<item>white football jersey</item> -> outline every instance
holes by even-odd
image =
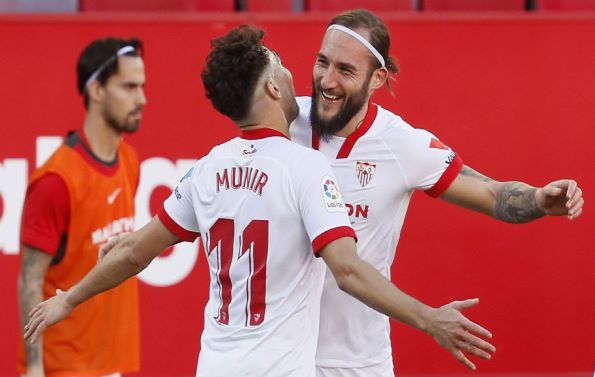
[[[300,107],[299,116],[290,126],[292,140],[306,146],[319,150],[327,157],[338,180],[351,222],[358,237],[358,254],[388,278],[408,205],[414,189],[424,190],[432,196],[438,196],[449,186],[462,168],[462,162],[455,153],[427,131],[413,128],[399,117],[375,104],[370,103],[366,116],[360,127],[347,138],[333,136],[328,142],[321,141],[313,132],[309,123],[310,97],[302,97],[297,99]],[[361,303],[338,288],[329,270],[326,275],[321,304],[320,332],[316,360],[317,366],[351,368],[368,366],[381,362],[391,356],[390,328],[388,318]]]
[[[200,233],[210,268],[210,296],[204,312],[204,324],[197,373],[200,377],[273,376],[314,376],[314,359],[317,340],[320,298],[325,270],[323,261],[315,258],[315,253],[335,239],[346,236],[356,237],[347,217],[344,203],[328,162],[320,153],[293,143],[281,133],[270,129],[243,131],[241,136],[216,147],[185,175],[158,214],[164,225],[183,240],[193,240]]]

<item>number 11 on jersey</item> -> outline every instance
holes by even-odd
[[[220,304],[216,320],[223,325],[229,325],[229,306],[232,300],[232,288],[233,284],[230,274],[231,267],[234,262],[234,248],[239,247],[236,261],[248,257],[248,268],[240,274],[246,283],[245,326],[256,326],[261,324],[265,319],[266,275],[266,264],[268,252],[268,231],[269,227],[268,220],[253,220],[244,228],[236,244],[235,239],[235,221],[231,219],[219,218],[209,230],[209,236],[206,249],[209,260],[212,253],[216,252],[217,278],[220,294]],[[243,281],[235,277],[236,283]]]

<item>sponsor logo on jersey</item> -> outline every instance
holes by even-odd
[[[366,162],[360,161],[356,161],[356,169],[358,180],[361,186],[364,187],[370,182],[374,174],[376,169],[376,165]]]
[[[445,163],[449,165],[454,161],[455,157],[455,152],[451,150],[449,154]]]
[[[121,187],[119,187],[111,193],[107,198],[107,202],[109,205],[113,204],[119,195],[121,191]]]
[[[367,219],[368,217],[369,206],[366,204],[357,204],[345,203],[347,210],[348,216],[356,218],[360,218]]]
[[[102,244],[109,241],[109,239],[115,236],[124,232],[134,232],[134,217],[122,217],[122,218],[115,220],[103,227],[95,230],[92,233],[92,243],[95,245]]]
[[[341,195],[338,186],[335,182],[334,178],[330,176],[324,176],[321,183],[322,190],[324,202],[326,207],[329,212],[345,212],[345,204],[343,203]]]
[[[250,145],[250,148],[248,149],[244,149],[242,153],[245,156],[250,156],[257,152],[257,149],[253,146],[255,145]]]

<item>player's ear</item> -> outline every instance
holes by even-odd
[[[388,70],[384,67],[375,70],[372,75],[370,85],[370,91],[374,91],[382,87],[385,83],[388,78]]]
[[[265,91],[268,95],[277,100],[281,98],[281,92],[279,87],[275,80],[271,78],[266,81],[265,86]]]
[[[86,89],[87,91],[90,102],[97,101],[101,101],[103,97],[104,93],[104,88],[101,84],[101,83],[96,80],[92,80],[94,81],[90,82]]]

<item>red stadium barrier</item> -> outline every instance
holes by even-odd
[[[594,243],[595,211],[591,210],[595,183],[593,172],[595,129],[595,77],[594,72],[595,16],[538,14],[514,16],[421,16],[385,15],[392,35],[392,52],[401,66],[393,97],[383,88],[373,100],[399,114],[415,126],[430,130],[457,151],[468,165],[496,179],[524,180],[537,186],[556,178],[576,177],[583,187],[587,203],[584,215],[573,223],[559,217],[521,226],[510,225],[416,194],[406,221],[392,274],[395,282],[407,292],[433,306],[468,297],[481,297],[480,305],[465,314],[491,330],[498,350],[491,362],[479,361],[476,376],[592,377],[595,358]],[[285,65],[292,70],[297,94],[310,94],[312,65],[330,14],[301,16],[217,15],[213,16],[111,15],[84,14],[77,16],[0,16],[0,93],[2,136],[0,140],[0,246],[0,376],[16,377],[16,348],[18,333],[16,289],[20,211],[28,174],[67,130],[80,127],[85,111],[75,89],[75,63],[82,48],[92,39],[104,35],[137,36],[144,39],[148,103],[140,132],[128,139],[137,147],[142,163],[142,176],[137,199],[138,223],[148,220],[170,188],[195,159],[205,154],[213,145],[237,134],[237,129],[211,107],[202,90],[199,73],[209,48],[209,40],[248,20],[267,29],[267,43],[281,54]],[[208,281],[207,265],[195,246],[185,245],[163,255],[141,279],[142,370],[137,376],[170,377],[194,375]],[[425,334],[395,324],[393,335],[396,368],[401,376],[462,376],[471,374]]]
[[[304,0],[305,9],[309,11],[331,11],[335,12],[357,8],[365,8],[374,11],[411,11],[415,10],[412,0],[368,0],[364,2],[356,0]]]
[[[264,11],[291,12],[293,8],[292,0],[278,0],[274,1],[268,0],[246,0],[246,10],[260,12]]]
[[[537,0],[537,7],[539,10],[550,11],[595,11],[595,1],[589,0]]]
[[[163,11],[220,11],[231,12],[235,11],[235,4],[234,0],[80,0],[79,6],[81,11],[85,12],[102,11],[116,12]]]
[[[421,0],[421,10],[426,11],[525,11],[525,0]]]

